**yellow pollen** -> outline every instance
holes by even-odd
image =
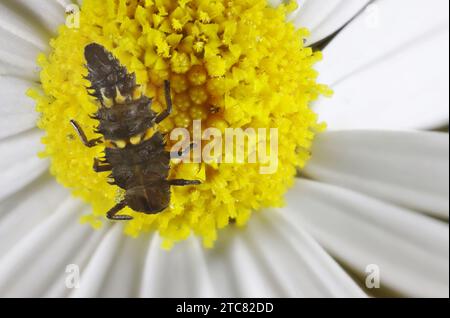
[[[206,91],[203,87],[197,86],[196,87],[192,87],[189,93],[191,98],[192,102],[198,105],[201,105],[205,103],[208,98],[208,95]]]
[[[307,29],[296,29],[286,18],[287,14],[296,8],[296,1],[272,9],[265,0],[84,0],[81,7],[79,28],[60,26],[57,37],[51,40],[49,55],[40,54],[37,61],[41,67],[40,79],[43,93],[31,89],[28,94],[36,101],[37,111],[41,114],[38,126],[45,131],[43,157],[51,158],[51,172],[60,183],[72,190],[73,194],[92,206],[92,213],[84,216],[81,221],[90,223],[96,228],[107,221],[104,214],[124,196],[124,190],[108,183],[108,173],[95,173],[92,168],[94,158],[102,158],[106,146],[114,145],[120,148],[146,140],[158,131],[168,134],[175,128],[184,127],[192,131],[194,119],[202,119],[202,129],[214,127],[223,132],[227,128],[278,128],[278,169],[272,174],[260,174],[262,163],[222,163],[216,161],[197,163],[172,163],[169,179],[202,180],[202,184],[194,187],[171,187],[171,198],[169,207],[161,213],[153,215],[138,213],[127,207],[121,213],[135,218],[125,224],[125,233],[134,237],[144,232],[157,231],[163,239],[163,246],[168,249],[175,243],[194,235],[201,237],[206,247],[212,247],[220,229],[228,226],[231,218],[236,227],[245,225],[253,213],[263,208],[283,206],[283,195],[293,183],[298,170],[304,167],[310,156],[311,145],[316,134],[325,128],[309,105],[321,95],[332,95],[328,87],[317,83],[317,73],[312,66],[321,59],[321,53],[303,46],[308,33]],[[113,140],[92,148],[86,148],[74,133],[70,120],[75,120],[84,128],[88,139],[100,138],[92,127],[98,126],[99,122],[89,116],[98,111],[99,105],[86,89],[91,83],[84,78],[88,72],[85,67],[84,48],[93,41],[103,45],[131,72],[135,72],[137,82],[148,97],[153,99],[152,110],[159,113],[166,108],[164,97],[164,81],[170,79],[174,104],[171,116],[141,136],[134,136],[128,140]],[[141,91],[136,89],[128,98],[138,99],[141,95]],[[126,98],[117,92],[116,102],[123,103]],[[169,139],[167,135],[167,151],[176,142]],[[104,98],[105,107],[112,107],[112,100]],[[197,146],[204,150],[208,142],[202,142]]]
[[[198,65],[194,65],[190,70],[188,74],[188,78],[191,84],[196,85],[203,85],[207,80],[207,74],[205,70],[202,66]]]
[[[177,127],[184,128],[188,128],[192,123],[192,118],[185,112],[182,112],[178,113],[175,119],[175,124]]]
[[[174,101],[176,106],[181,110],[184,111],[189,109],[193,104],[191,101],[191,99],[187,93],[181,93],[176,95],[175,96]]]
[[[204,120],[208,118],[208,115],[207,110],[205,110],[203,106],[192,106],[194,107],[190,108],[190,112],[191,118],[195,120],[200,120],[198,119]]]
[[[189,87],[188,81],[186,80],[185,76],[176,74],[172,74],[171,79],[170,77],[171,86],[172,90],[177,93],[181,93],[187,90]]]

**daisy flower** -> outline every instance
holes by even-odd
[[[80,4],[66,0],[0,0],[0,90],[2,97],[0,121],[0,296],[28,297],[362,297],[372,296],[449,297],[449,136],[444,131],[448,125],[448,0],[434,0],[426,4],[418,0],[301,0],[297,1],[225,0],[85,0]],[[149,216],[126,208],[123,213],[133,216],[133,220],[121,223],[106,221],[105,212],[124,195],[119,188],[108,184],[107,175],[92,172],[92,160],[104,152],[105,146],[84,148],[69,123],[76,119],[91,138],[96,137],[92,115],[98,106],[89,94],[83,49],[93,41],[107,48],[135,76],[145,95],[152,98],[155,112],[165,110],[164,80],[171,82],[174,107],[172,114],[157,129],[167,134],[179,127],[193,129],[193,119],[222,131],[231,128],[264,127],[278,129],[278,169],[272,174],[260,174],[261,164],[206,162],[194,163],[172,162],[170,177],[202,180],[198,187],[173,188],[169,207],[161,213]]]

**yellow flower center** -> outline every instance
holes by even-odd
[[[277,128],[279,136],[278,145],[278,168],[274,174],[261,174],[260,163],[186,163],[172,162],[170,177],[174,179],[202,180],[202,184],[194,187],[172,187],[169,207],[157,215],[146,215],[127,208],[122,212],[135,218],[126,224],[125,233],[135,236],[144,231],[158,231],[167,248],[193,234],[201,236],[206,247],[211,247],[217,237],[217,230],[226,227],[232,219],[239,227],[245,224],[253,211],[266,207],[282,206],[284,193],[293,182],[298,168],[302,168],[310,157],[310,147],[316,133],[324,129],[309,105],[321,94],[327,95],[331,93],[327,87],[316,83],[317,74],[312,67],[321,58],[321,54],[303,46],[303,42],[308,33],[305,29],[296,30],[292,24],[286,22],[286,14],[295,8],[296,2],[271,9],[265,0],[84,0],[81,8],[79,28],[62,26],[57,37],[51,41],[51,54],[39,56],[43,94],[31,89],[29,95],[37,101],[37,110],[42,114],[38,126],[47,133],[42,141],[46,146],[43,156],[51,158],[51,171],[60,183],[71,189],[73,194],[91,204],[93,208],[92,214],[83,216],[82,220],[96,227],[101,226],[105,213],[123,197],[123,190],[108,183],[108,174],[94,172],[92,168],[94,158],[103,156],[104,146],[88,148],[81,143],[70,124],[73,118],[83,127],[89,139],[101,137],[95,133],[93,127],[98,123],[89,116],[97,111],[98,105],[85,88],[91,84],[83,77],[87,75],[83,53],[85,46],[93,42],[103,45],[131,72],[135,72],[138,83],[144,87],[147,96],[153,98],[152,110],[159,112],[165,109],[164,80],[171,81],[174,106],[171,116],[159,125],[158,130],[166,134],[178,126],[192,129],[193,120],[201,119],[203,129],[214,127],[223,131],[227,128]]]

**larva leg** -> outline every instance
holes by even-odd
[[[126,203],[125,201],[121,201],[121,202],[117,204],[107,212],[107,218],[111,220],[122,221],[132,220],[133,219],[131,216],[123,215],[117,215],[118,211],[119,212],[126,207]]]
[[[170,82],[166,80],[164,83],[164,85],[166,104],[167,108],[163,112],[159,114],[155,120],[155,121],[157,124],[161,122],[165,119],[171,114],[172,110],[172,100],[171,95]]]
[[[107,172],[112,170],[112,166],[106,162],[104,162],[97,158],[95,158],[93,167],[94,171],[99,173],[100,172]]]
[[[72,126],[73,126],[81,140],[85,146],[91,148],[97,145],[102,143],[102,139],[100,138],[89,140],[87,138],[84,132],[81,127],[75,120],[71,120],[70,122]]]
[[[168,180],[169,184],[172,186],[185,186],[196,185],[200,185],[201,183],[200,181],[196,180],[190,180],[178,179],[174,179],[172,180]]]

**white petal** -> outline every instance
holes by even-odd
[[[54,0],[56,1],[62,6],[65,8],[68,6],[73,4],[74,3],[80,3],[80,1],[64,0]]]
[[[144,298],[153,297],[217,297],[217,294],[213,287],[212,282],[205,259],[205,252],[198,239],[191,238],[187,241],[174,247],[170,252],[161,249],[161,239],[155,235],[149,245],[145,262],[143,268],[142,278],[139,296]],[[224,277],[229,274],[223,273]]]
[[[315,241],[298,227],[288,223],[281,214],[273,211],[265,212],[255,217],[247,230],[231,229],[220,238],[217,247],[212,250],[204,250],[198,240],[193,238],[176,246],[171,252],[161,250],[161,240],[156,236],[151,240],[145,235],[135,240],[123,236],[122,227],[117,224],[111,228],[93,234],[91,230],[76,223],[77,211],[84,208],[70,199],[62,204],[58,210],[24,237],[0,259],[0,294],[7,296],[95,297],[129,297],[134,296],[149,297],[210,296],[246,297],[275,296],[336,297],[364,297],[365,295],[353,281]],[[69,290],[65,287],[67,276],[66,267],[71,264],[80,265],[80,288]],[[150,251],[145,258],[145,250]]]
[[[36,297],[41,297],[45,289],[56,283],[56,278],[64,277],[67,261],[71,259],[76,251],[82,247],[93,231],[87,226],[80,226],[77,220],[79,216],[76,212],[83,208],[81,202],[70,198],[61,203],[58,209],[51,214],[48,218],[20,240],[9,253],[0,258],[0,294],[5,296]],[[65,280],[58,280],[61,285],[65,286]]]
[[[364,14],[348,25],[324,50],[324,60],[318,67],[321,82],[331,85],[336,95],[330,99],[323,99],[315,106],[322,120],[326,121],[331,129],[371,128],[382,129],[426,129],[448,124],[449,114],[449,95],[448,91],[449,81],[449,21],[449,2],[445,0],[437,0],[427,3],[421,0],[398,0],[394,1],[378,1]]]
[[[70,274],[66,272],[67,265],[76,264],[82,272],[108,229],[107,225],[100,231],[94,231],[86,225],[80,225],[78,220],[80,213],[91,208],[81,205],[79,200],[70,199],[68,191],[54,181],[53,177],[47,175],[12,197],[0,203],[1,218],[0,223],[0,294],[17,297],[64,297],[69,295],[72,289],[67,288],[66,281]],[[20,277],[11,282],[11,277]]]
[[[219,241],[213,250],[202,251],[199,243],[192,239],[177,246],[169,253],[162,251],[159,246],[161,242],[156,239],[151,244],[145,268],[141,296],[146,297],[218,297],[361,297],[365,296],[362,292],[345,272],[303,231],[286,223],[281,215],[271,211],[254,216],[247,229],[229,229],[220,233]]]
[[[34,228],[48,219],[69,194],[64,187],[56,183],[53,176],[45,174],[20,191],[8,198],[0,202],[0,258],[15,247],[20,240],[34,230]]]
[[[15,163],[7,169],[0,171],[0,201],[12,194],[18,191],[33,181],[45,172],[48,168],[49,162],[46,160],[41,159],[36,156],[23,159]]]
[[[35,104],[33,100],[26,96],[26,90],[33,86],[33,83],[29,81],[8,76],[0,76],[0,90],[2,97],[2,102],[0,108],[0,139],[2,139],[35,127],[38,116],[34,109]]]
[[[97,294],[103,297],[138,297],[140,290],[144,285],[143,270],[145,263],[146,253],[150,240],[149,235],[143,235],[137,239],[126,236],[121,233],[122,238],[113,260],[108,267],[107,276],[102,282],[101,288],[99,289]],[[92,268],[94,273],[98,270]],[[98,253],[99,249],[95,252]],[[151,288],[153,286],[147,286]]]
[[[334,33],[341,28],[364,8],[368,4],[370,0],[296,0],[299,4],[299,8],[289,16],[289,20],[293,22],[297,27],[306,27],[312,32],[307,42],[307,45],[315,43]],[[271,5],[276,6],[287,1],[279,0],[268,0]]]
[[[3,28],[13,30],[13,33],[25,32],[25,28],[22,30],[17,30],[16,27],[21,26],[27,26],[27,29],[30,30],[30,34],[34,34],[34,36],[41,34],[43,38],[56,33],[58,26],[64,23],[65,17],[65,7],[62,5],[63,3],[56,0],[35,0],[31,1],[27,0],[15,0],[14,3],[10,2],[2,5],[5,13],[10,19],[4,19],[2,24]],[[12,26],[9,29],[8,26]]]
[[[237,230],[224,246],[218,246],[219,250],[208,257],[208,263],[215,259],[215,266],[211,268],[212,278],[220,277],[226,268],[233,271],[234,285],[236,290],[235,294],[220,294],[220,296],[257,297],[365,297],[364,293],[342,269],[300,226],[291,223],[283,216],[283,210],[275,211],[269,210],[253,217],[248,226],[241,234]],[[222,261],[220,253],[227,254],[228,262]]]
[[[40,142],[41,132],[36,129],[32,129],[35,125],[37,115],[33,109],[33,101],[25,95],[26,89],[31,86],[31,83],[25,80],[9,77],[0,76],[0,85],[4,103],[0,111],[0,148],[2,155],[0,162],[0,200],[1,200],[19,190],[34,180],[44,172],[48,166],[48,161],[38,158],[37,153],[42,147]]]
[[[6,170],[10,168],[15,163],[19,161],[27,158],[36,157],[38,153],[43,147],[40,141],[43,133],[37,129],[33,129],[17,135],[4,139],[0,139],[0,152],[2,155],[0,159],[0,170]]]
[[[78,237],[81,237],[82,241],[78,240],[79,245],[73,244],[68,248],[69,252],[64,255],[64,257],[55,270],[56,274],[50,285],[46,288],[44,293],[41,293],[41,297],[69,297],[74,288],[68,288],[65,281],[69,278],[71,266],[76,265],[80,269],[80,273],[83,273],[83,270],[87,265],[96,249],[104,238],[106,233],[110,228],[106,226],[98,231],[94,231],[87,226],[77,224],[76,229],[79,233]],[[83,276],[79,276],[80,280],[79,283],[82,284],[83,280]],[[52,254],[58,255],[57,251]],[[87,230],[89,234],[85,235]],[[73,284],[75,282],[71,281],[69,282]],[[68,287],[74,287],[73,285]]]
[[[64,23],[65,17],[65,6],[67,1],[47,0],[19,0],[15,1],[9,1],[0,3],[0,75],[12,75],[30,79],[38,79],[38,69],[35,62],[38,52],[47,52],[49,48],[49,41],[51,36],[56,35],[58,26]]]
[[[71,297],[93,297],[96,295],[101,296],[99,293],[105,280],[112,279],[116,279],[121,280],[122,283],[127,283],[120,279],[122,277],[108,277],[108,270],[112,265],[118,252],[123,236],[123,229],[121,225],[115,224],[112,228],[101,241],[91,258],[90,258],[86,267],[81,273],[80,289],[74,289],[70,296]],[[129,260],[131,264],[135,260]]]
[[[449,215],[449,135],[442,133],[407,132],[357,131],[342,131],[340,132],[329,132],[319,135],[314,144],[312,159],[305,169],[305,173],[314,179],[346,187],[361,192],[413,209],[448,219]]]
[[[423,215],[382,202],[346,189],[301,179],[287,197],[287,217],[290,222],[304,226],[329,251],[343,262],[364,275],[367,266],[373,264],[379,266],[381,287],[388,287],[405,295],[415,297],[449,297],[449,229],[447,224]]]
[[[36,59],[40,49],[31,43],[4,29],[0,28],[0,76],[5,75],[9,75],[18,77],[33,81],[37,81],[39,77],[38,72],[39,72],[39,68],[36,62]]]
[[[16,6],[16,1],[13,2],[9,1],[0,3],[0,28],[32,44],[41,50],[45,50],[47,46],[47,40],[50,34],[37,22],[35,17],[33,20],[33,12],[26,12],[28,11],[21,12],[20,7]]]
[[[204,250],[198,239],[192,238],[179,244],[171,251],[161,250],[161,239],[155,235],[150,239],[146,234],[137,239],[130,239],[123,236],[121,227],[115,226],[109,230],[95,250],[90,255],[90,259],[82,265],[80,288],[72,290],[68,296],[76,297],[215,297],[305,296],[310,297],[364,297],[365,295],[346,273],[319,246],[313,239],[296,226],[289,225],[281,214],[273,211],[263,213],[255,217],[247,230],[232,229],[222,232],[217,246],[211,250]],[[53,289],[48,295],[61,296],[61,290]],[[53,286],[63,288],[54,281]],[[47,255],[49,261],[51,256]]]

